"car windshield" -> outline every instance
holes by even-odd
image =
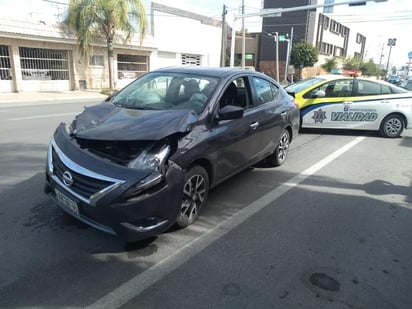
[[[316,77],[312,77],[297,82],[289,85],[284,88],[286,90],[289,92],[292,92],[297,93],[314,85],[325,80],[324,78]]]
[[[149,73],[136,80],[123,89],[112,98],[111,102],[117,106],[134,109],[169,110],[174,109],[191,109],[200,114],[204,109],[219,81],[217,77],[203,76],[193,74],[173,73],[158,73]]]

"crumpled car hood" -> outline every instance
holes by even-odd
[[[198,116],[193,110],[135,110],[118,107],[110,103],[102,103],[87,108],[80,114],[75,119],[72,123],[72,133],[77,137],[85,139],[98,140],[160,140],[174,133],[183,132],[190,130],[191,125],[198,121]]]

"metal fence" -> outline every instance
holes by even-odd
[[[118,79],[133,79],[138,77],[149,71],[149,64],[147,56],[138,55],[118,54],[117,59]]]
[[[9,53],[8,46],[0,45],[0,80],[10,80],[12,79],[11,72],[11,63]]]
[[[20,55],[21,71],[23,80],[69,80],[68,52],[64,50],[43,49],[35,48],[20,47],[19,50]]]
[[[181,55],[182,65],[193,65],[200,66],[201,64],[201,60],[200,55],[195,55],[183,54]]]

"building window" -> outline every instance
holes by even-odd
[[[342,25],[341,28],[340,32],[341,36],[348,36],[349,34],[349,28],[346,27]]]
[[[324,30],[327,30],[329,26],[330,19],[328,17],[324,16],[323,22],[323,26]]]
[[[19,48],[21,71],[23,80],[69,80],[68,52],[64,50],[45,49],[21,47]]]
[[[321,44],[320,53],[330,55],[332,55],[334,50],[334,46],[331,44],[326,43],[322,42]]]
[[[364,36],[362,36],[362,35],[358,33],[356,37],[356,42],[358,43],[362,43],[364,40]]]
[[[338,34],[341,34],[343,27],[342,25],[337,22],[333,20],[331,20],[330,23],[330,31]]]
[[[201,65],[200,56],[201,55],[196,55],[182,54],[182,65],[194,65],[199,66]]]
[[[140,76],[149,71],[149,64],[147,56],[137,55],[117,54],[117,59],[118,79],[134,79]]]
[[[334,56],[339,57],[343,57],[344,55],[344,49],[340,47],[335,46],[334,52]]]
[[[11,64],[9,55],[9,51],[7,46],[0,45],[0,80],[10,80],[12,79],[11,74]]]
[[[331,6],[328,6],[323,8],[323,13],[333,13],[333,8],[335,7]],[[325,0],[325,2],[323,3],[328,4],[333,4],[334,2],[334,0]]]
[[[89,59],[89,66],[104,66],[104,59],[103,55],[91,55]]]

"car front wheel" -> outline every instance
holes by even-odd
[[[183,197],[181,207],[176,222],[177,226],[182,228],[186,227],[194,222],[199,216],[199,212],[202,207],[206,202],[208,196],[209,186],[209,179],[208,175],[206,171],[202,166],[196,165],[189,169],[185,176],[183,191]]]
[[[290,140],[290,135],[288,130],[283,130],[281,133],[278,144],[276,148],[275,152],[266,159],[269,164],[274,167],[282,165],[285,161],[286,160],[289,148]]]
[[[404,121],[402,117],[398,115],[394,114],[386,116],[381,124],[380,130],[380,134],[385,137],[394,138],[400,136],[404,128]]]

